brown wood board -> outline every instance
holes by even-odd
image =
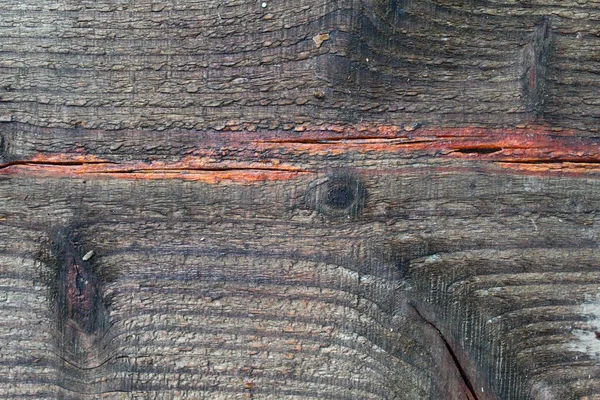
[[[0,6],[0,398],[381,399],[599,399],[600,326],[598,229],[600,144],[598,138],[599,9],[596,1],[503,1],[301,0],[257,2],[226,0],[156,2],[74,1],[4,1]]]

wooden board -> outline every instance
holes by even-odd
[[[62,0],[53,3],[0,1],[0,161],[0,398],[309,399],[600,399],[600,285],[599,264],[600,144],[597,139],[599,12],[595,2],[320,1],[178,1],[161,3]]]

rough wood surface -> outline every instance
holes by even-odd
[[[403,124],[513,126],[540,115],[554,125],[596,131],[600,109],[597,80],[600,12],[596,1],[510,1],[306,0],[264,1],[229,0],[143,1],[72,1],[2,0],[1,5],[0,113],[3,119],[39,126],[112,129],[127,128],[159,129],[172,128],[199,129],[220,128],[243,123],[252,128],[290,128],[303,124],[377,122]],[[316,37],[329,38],[321,42]]]
[[[0,0],[0,398],[68,399],[119,398],[143,399],[600,399],[600,283],[599,266],[600,144],[597,139],[600,6],[594,1],[319,1],[175,1],[171,2],[63,1],[48,2]]]

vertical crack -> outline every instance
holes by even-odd
[[[471,400],[480,400],[468,375],[466,371],[462,366],[455,352],[452,347],[439,328],[432,322],[425,318],[415,305],[411,304],[411,306],[415,311],[418,316],[428,325],[432,327],[437,333],[444,344],[447,351],[451,357],[456,368],[466,388],[468,389]]]

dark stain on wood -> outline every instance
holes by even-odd
[[[73,228],[66,228],[52,233],[46,246],[38,258],[44,266],[43,279],[50,291],[50,295],[58,329],[63,339],[68,338],[70,340],[59,340],[60,346],[66,346],[71,348],[64,350],[68,353],[79,354],[76,358],[81,356],[79,345],[103,334],[108,326],[108,309],[109,299],[103,295],[103,285],[108,281],[113,279],[115,275],[107,269],[102,270],[96,263],[96,255],[90,256],[90,249],[86,249],[83,240],[78,238]],[[77,363],[79,360],[71,360]]]
[[[535,28],[532,34],[529,42],[524,48],[522,58],[522,86],[526,105],[529,111],[536,117],[541,117],[544,112],[544,103],[546,80],[548,66],[551,50],[552,40],[550,22],[549,18],[544,17],[541,21]]]
[[[7,150],[7,145],[6,140],[4,136],[0,134],[0,161],[1,163],[5,163],[7,159],[7,154],[6,156]]]
[[[105,293],[105,285],[118,277],[114,268],[103,265],[95,250],[92,256],[91,249],[93,241],[81,233],[91,222],[86,223],[78,222],[56,229],[50,230],[42,244],[37,260],[41,266],[41,281],[48,289],[50,317],[54,321],[55,327],[53,331],[54,354],[47,354],[43,362],[54,368],[56,375],[52,378],[57,386],[79,397],[95,394],[97,389],[93,382],[124,357],[118,355],[112,344],[114,338],[110,330],[110,296]],[[127,384],[120,378],[104,384],[111,390],[121,391]]]

